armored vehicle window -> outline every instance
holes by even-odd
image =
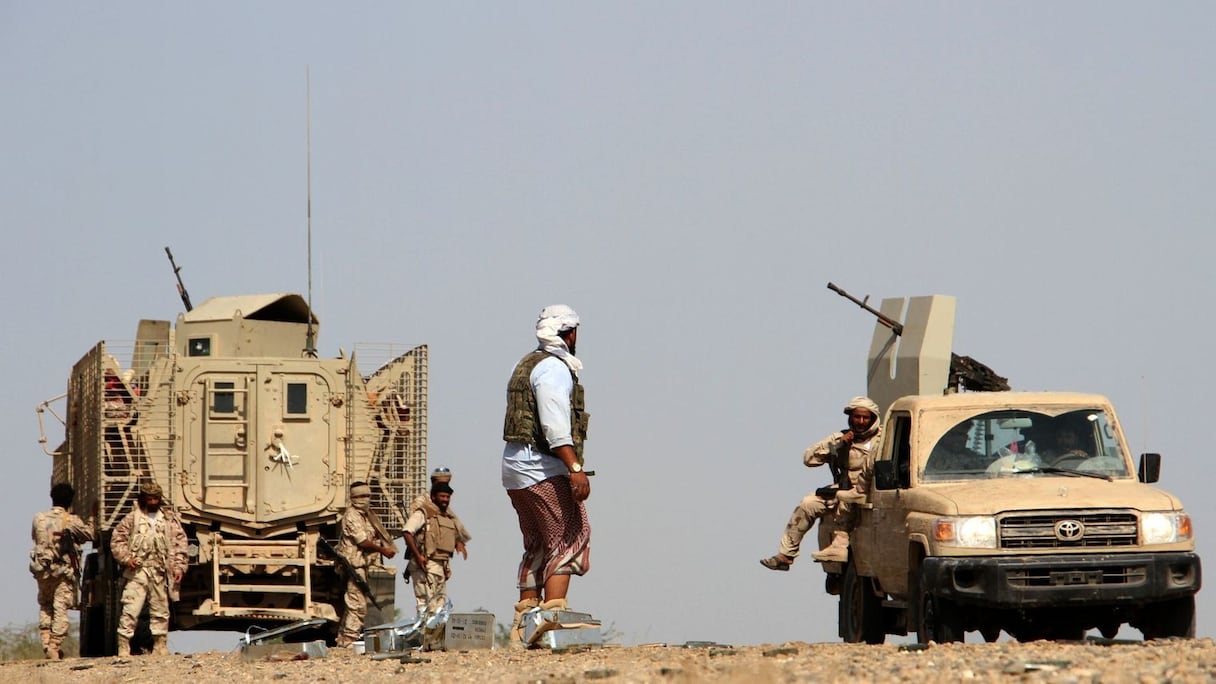
[[[192,357],[201,356],[211,356],[211,341],[209,337],[191,338],[188,345],[188,355]]]
[[[214,383],[213,404],[213,413],[235,413],[235,396],[232,390],[236,387],[234,382],[218,381]]]
[[[307,384],[303,383],[287,383],[286,388],[286,413],[289,415],[307,415]]]

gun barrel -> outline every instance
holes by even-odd
[[[177,281],[177,289],[180,297],[187,312],[192,310],[192,304],[183,282],[180,274],[181,268],[176,265],[175,260],[170,249],[167,245],[165,251],[169,260]]]
[[[383,608],[376,597],[367,581],[362,578],[347,558],[338,553],[329,541],[322,537],[317,537],[318,547],[327,552],[337,562],[344,568],[349,579],[353,581],[358,589],[368,598],[377,609]]]
[[[902,335],[903,329],[903,325],[897,321],[868,305],[868,295],[863,299],[859,299],[847,292],[843,289],[829,281],[826,287],[849,300],[876,317],[881,324],[891,329],[894,334],[898,336]]]

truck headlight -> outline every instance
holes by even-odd
[[[935,519],[933,533],[935,541],[948,545],[965,548],[997,548],[996,521],[992,516],[972,516],[968,517],[949,517]]]
[[[1178,512],[1151,512],[1141,514],[1141,535],[1144,544],[1165,544],[1188,540],[1192,538],[1192,529],[1189,515]]]

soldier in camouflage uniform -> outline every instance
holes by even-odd
[[[148,603],[150,631],[153,637],[153,655],[168,655],[167,639],[169,628],[169,601],[177,599],[181,580],[188,566],[187,539],[183,526],[172,509],[163,505],[163,490],[156,483],[146,483],[141,486],[136,507],[121,520],[114,529],[111,541],[111,553],[123,572],[124,586],[121,597],[122,609],[117,631],[119,656],[130,656],[130,642],[143,606]]]
[[[368,580],[367,567],[381,564],[381,556],[392,559],[396,554],[396,548],[374,512],[370,510],[371,488],[364,482],[354,482],[350,488],[350,503],[341,520],[341,536],[336,550],[345,559],[364,582]],[[360,639],[367,613],[367,598],[354,579],[348,576],[344,596],[345,609],[336,643],[337,647],[346,647]]]
[[[450,560],[457,551],[467,560],[466,539],[462,534],[458,519],[450,512],[449,505],[453,490],[446,482],[435,482],[430,491],[430,506],[412,511],[404,527],[404,539],[410,553],[410,559],[406,571],[407,577],[413,582],[418,615],[435,614],[446,602],[446,581],[451,578]]]
[[[44,657],[56,660],[63,657],[61,646],[69,627],[68,611],[78,607],[78,591],[80,576],[80,544],[94,539],[92,518],[87,523],[68,511],[74,499],[74,490],[70,484],[61,482],[53,485],[50,491],[53,507],[48,511],[39,513],[33,518],[32,531],[33,548],[30,553],[30,570],[37,582],[39,611],[39,630]]]
[[[849,428],[832,434],[804,451],[804,464],[810,468],[829,464],[836,476],[834,484],[839,488],[834,495],[822,496],[814,492],[805,496],[793,512],[780,541],[778,554],[760,561],[767,569],[788,571],[799,553],[801,541],[817,518],[832,523],[833,537],[829,547],[811,555],[818,562],[846,562],[848,558],[849,534],[856,517],[855,504],[862,502],[868,490],[874,452],[877,447],[881,430],[878,406],[867,397],[854,397],[843,409],[848,416]]]
[[[407,515],[412,515],[415,511],[422,510],[429,513],[434,507],[430,492],[423,492],[415,496],[406,509]],[[432,487],[439,482],[450,485],[452,477],[451,469],[445,466],[437,466],[430,475],[430,482]],[[471,536],[458,517],[449,507],[446,514],[455,521],[459,537],[465,542],[471,541]],[[458,549],[466,560],[468,554],[459,548]]]

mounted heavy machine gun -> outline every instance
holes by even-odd
[[[946,393],[964,391],[1007,391],[1011,389],[1007,378],[999,375],[988,366],[968,356],[964,356],[951,352],[947,384],[945,389]],[[868,305],[869,296],[859,299],[830,281],[826,287],[854,303],[877,318],[879,323],[892,331],[893,336],[902,336],[904,332],[904,325],[890,316]]]

